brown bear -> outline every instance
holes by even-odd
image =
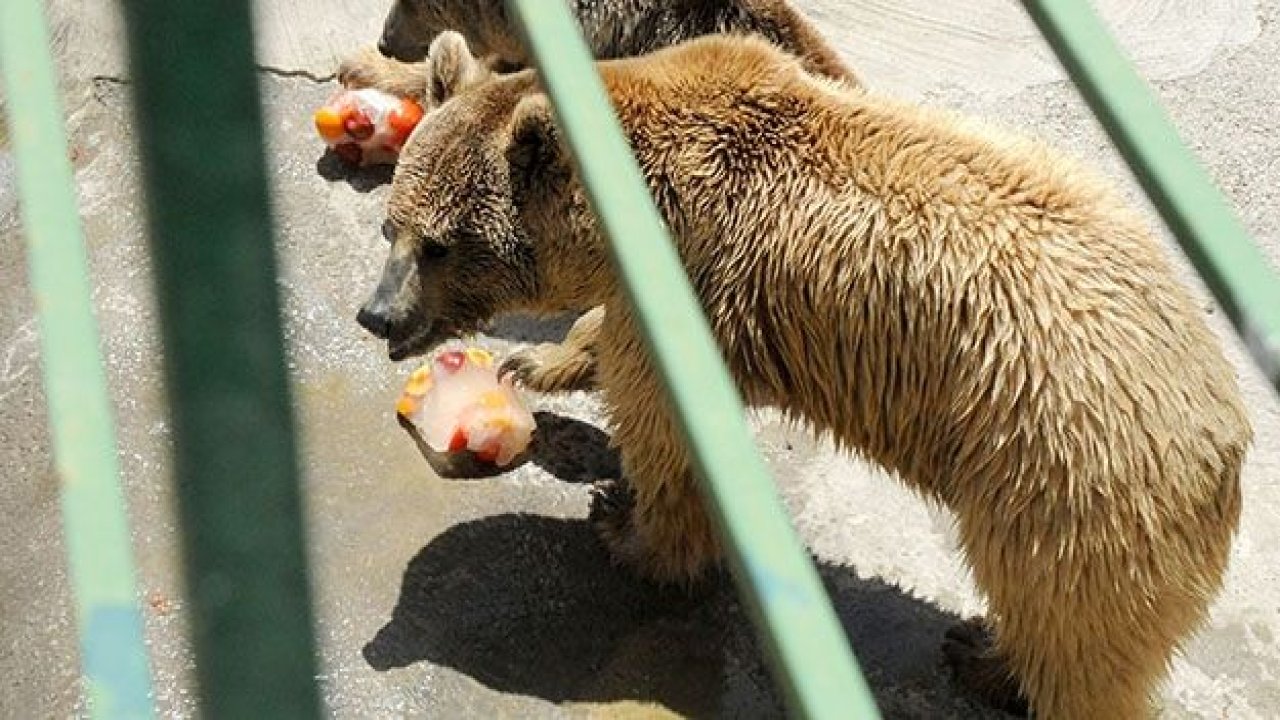
[[[813,76],[794,57],[759,39],[711,36],[637,58],[602,62],[598,69],[736,383],[750,405],[770,405],[891,471],[914,490],[954,511],[963,554],[988,605],[989,639],[977,625],[952,632],[945,647],[961,681],[995,702],[1023,693],[1038,717],[1074,720],[1141,717],[1177,646],[1202,622],[1222,580],[1240,511],[1239,471],[1252,434],[1230,364],[1148,228],[1108,185],[1050,149],[944,112],[922,108]],[[650,579],[691,582],[718,560],[718,541],[702,505],[690,459],[609,259],[609,253],[535,73],[527,71],[472,85],[427,116],[404,149],[388,200],[389,257],[379,287],[361,312],[361,324],[387,341],[392,358],[410,357],[507,311],[547,313],[605,305],[597,335],[598,378],[631,496],[601,500],[594,521],[615,557]],[[457,57],[441,64],[436,83],[459,88],[457,68],[476,61]]]
[[[856,77],[812,25],[786,0],[569,0],[569,5],[594,55],[603,59],[635,56],[706,34],[730,32],[743,34],[756,33],[802,58],[807,69],[818,74],[856,84]],[[431,43],[446,29],[463,35],[476,54],[486,58],[485,66],[497,70],[519,69],[533,64],[501,0],[395,0],[385,21],[383,33],[376,49],[367,48],[346,59],[339,67],[338,78],[347,87],[371,87],[432,102],[428,62],[422,62]]]

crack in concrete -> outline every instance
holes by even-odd
[[[259,64],[255,64],[255,68],[260,72],[280,77],[291,78],[303,78],[317,84],[322,84],[336,79],[336,72],[325,75],[318,75],[308,70],[296,69],[291,70]]]
[[[289,78],[301,78],[316,84],[323,84],[336,79],[336,73],[320,75],[308,70],[279,68],[273,66],[255,63],[254,67],[256,71],[278,77]],[[128,77],[106,74],[97,74],[90,77],[90,82],[97,84],[132,85],[132,80]]]

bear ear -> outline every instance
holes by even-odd
[[[545,93],[523,97],[517,104],[512,114],[511,129],[511,143],[507,151],[507,158],[511,166],[513,177],[528,179],[542,170],[549,169],[556,161],[559,150],[557,131],[550,103]]]
[[[436,36],[429,49],[427,59],[429,85],[428,90],[430,98],[437,106],[469,88],[481,83],[492,76],[492,72],[472,54],[464,36],[454,31],[445,31]]]

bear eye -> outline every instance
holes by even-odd
[[[440,259],[446,256],[449,250],[448,246],[438,241],[429,239],[423,239],[421,246],[421,251],[422,257],[429,259]]]

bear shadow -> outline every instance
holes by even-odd
[[[424,662],[456,670],[497,691],[538,697],[554,703],[632,701],[656,703],[689,717],[781,717],[783,699],[767,668],[750,619],[727,573],[718,572],[691,590],[654,587],[615,567],[587,520],[504,513],[456,525],[433,539],[408,562],[392,617],[362,649],[369,666],[380,672]],[[962,618],[881,579],[860,577],[852,568],[818,560],[818,570],[844,630],[885,718],[1009,718],[969,700],[953,683],[940,648],[945,631]],[[570,483],[617,476],[617,459],[604,432],[585,422],[538,412],[538,428],[545,434],[532,445],[527,459]]]
[[[504,514],[458,524],[435,538],[408,563],[393,616],[362,649],[366,663],[379,672],[425,662],[454,669],[497,691],[538,697],[554,703],[635,701],[656,703],[689,717],[778,717],[784,714],[782,698],[767,669],[750,621],[726,573],[717,573],[691,591],[654,587],[613,566],[587,521],[521,514]],[[885,718],[999,718],[1008,716],[970,702],[953,683],[939,648],[945,631],[961,618],[880,579],[859,577],[852,569],[818,561],[819,572],[852,647]]]
[[[343,160],[331,149],[327,149],[317,160],[316,165],[317,174],[329,181],[345,181],[351,188],[360,193],[367,193],[379,187],[390,183],[394,173],[394,165],[377,165],[365,167],[352,166]]]

